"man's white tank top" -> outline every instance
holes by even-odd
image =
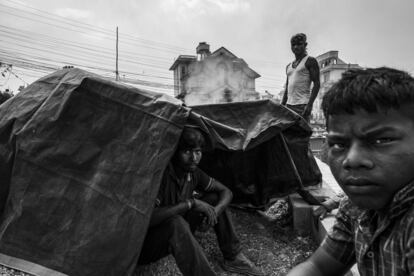
[[[287,95],[288,97],[287,104],[292,105],[307,104],[309,100],[310,94],[311,83],[309,70],[304,66],[309,56],[305,56],[295,68],[292,67],[293,62],[288,65],[286,72],[288,80]]]

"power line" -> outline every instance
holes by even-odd
[[[51,50],[56,48],[51,47],[49,52],[48,50],[48,54],[56,54],[59,58],[63,56],[66,57],[75,59],[79,60],[80,56],[79,53],[69,55]],[[44,48],[38,48],[31,46],[26,45],[19,43],[15,43],[16,45],[24,47],[29,49],[32,50],[44,51]],[[130,72],[126,72],[126,73],[139,75],[149,77],[155,77],[159,78],[172,80],[172,78],[170,77],[154,76],[156,75],[139,74]],[[88,55],[81,59],[85,62],[92,62],[96,65],[96,57],[92,58]],[[152,66],[151,64],[147,64],[138,62],[134,62],[134,64],[141,64],[145,65]],[[111,59],[110,57],[102,55],[97,55],[103,58]],[[61,61],[62,64],[69,63],[66,61]],[[102,63],[102,65],[106,66],[110,63]],[[24,53],[24,51],[20,50],[20,53]],[[53,60],[47,59],[51,62]],[[84,63],[83,66],[87,66]],[[162,67],[156,67],[162,69]]]
[[[112,49],[98,45],[90,44],[84,42],[80,43],[75,43],[71,41],[63,39],[52,37],[44,34],[38,33],[29,32],[11,27],[2,25],[0,23],[0,28],[4,32],[8,33],[17,37],[21,37],[22,36],[35,41],[39,40],[57,44],[65,45],[65,44],[82,49],[89,50],[95,53],[98,48],[100,52],[108,53],[109,54],[113,54],[113,49]],[[142,59],[142,57],[147,58],[150,60],[161,61],[165,64],[172,64],[168,59],[168,61],[164,58],[157,56],[153,56],[149,55],[141,54],[137,52],[133,52],[124,50],[122,52],[123,56],[129,58],[133,58]]]
[[[54,26],[57,20],[62,23],[69,25],[71,27],[76,27],[81,31],[88,29],[110,37],[110,39],[113,39],[113,31],[111,30],[99,27],[89,24],[61,17],[51,13],[37,9],[33,7],[26,4],[21,3],[17,1],[9,0],[4,0],[10,3],[16,4],[30,9],[36,11],[37,13],[19,9],[18,11],[25,12],[48,20],[53,19],[53,24]],[[183,47],[155,41],[141,38],[127,34],[122,33],[121,40],[125,39],[138,42],[145,43],[149,46],[151,45],[166,50],[174,50],[175,53],[180,53],[194,50]],[[281,65],[281,63],[267,60],[249,60],[252,62],[264,64],[275,65]],[[6,5],[2,5],[6,7],[15,8]]]
[[[25,85],[28,85],[28,83],[16,74],[14,73],[12,69],[10,71],[11,75],[12,74],[18,79],[22,81]]]
[[[23,19],[37,22],[43,24],[51,26],[55,28],[60,28],[71,32],[82,33],[88,35],[94,35],[98,34],[108,39],[113,39],[113,32],[109,30],[99,30],[103,28],[97,28],[91,25],[85,23],[81,23],[76,21],[67,19],[45,12],[48,15],[44,15],[8,6],[0,3],[0,5],[4,8],[0,10],[0,12]],[[182,52],[181,48],[162,45],[156,42],[152,42],[148,40],[144,41],[130,35],[125,35],[125,37],[121,37],[121,41],[126,44],[132,45],[136,45],[138,42],[141,47],[143,47],[159,51],[166,51],[174,53]],[[87,31],[87,30],[92,31],[92,33]]]
[[[0,25],[0,32],[3,42],[7,39],[13,43],[13,47],[18,46],[20,53],[25,53],[26,57],[20,64],[26,68],[32,68],[41,71],[49,71],[58,68],[68,64],[78,67],[88,68],[100,71],[105,74],[114,73],[114,70],[108,69],[114,57],[112,49],[101,47],[91,44],[77,43],[67,40],[58,39],[53,37],[42,34],[34,34],[26,31]],[[31,11],[20,10],[0,3],[1,7],[6,7],[6,12],[3,8],[1,11],[27,20],[38,22],[56,27],[64,30],[80,32],[85,29],[90,30],[109,39],[113,40],[113,32],[105,29],[67,19],[33,8],[35,12]],[[142,71],[151,70],[155,71],[160,70],[157,74],[172,74],[166,71],[167,65],[172,64],[159,56],[146,56],[153,59],[148,62],[144,62],[140,61],[144,55],[133,52],[128,52],[124,51],[120,60],[126,65],[135,66],[140,64]],[[143,43],[150,48],[155,48],[173,52],[182,51],[183,48],[148,40],[144,40],[131,36],[125,35],[128,45],[138,45],[135,43]],[[152,73],[137,73],[120,70],[120,74],[138,76],[149,78],[156,78],[167,81],[172,81],[171,77],[162,76]],[[154,86],[166,87],[170,84],[149,81],[148,83],[142,82],[139,84],[150,84]],[[281,79],[262,75],[261,82],[266,83],[269,81],[277,80],[282,81]],[[9,53],[7,58],[17,57],[21,55],[14,53]],[[56,56],[55,60],[44,56],[45,48],[47,51],[47,56]],[[28,7],[29,6],[9,0],[5,0],[8,2]],[[279,88],[272,86],[264,86],[259,83],[256,87]],[[84,34],[91,35],[91,33],[83,31]],[[62,61],[62,57],[69,59]],[[60,25],[56,26],[56,20]],[[15,63],[19,61],[14,58]],[[97,60],[100,61],[97,67]]]
[[[15,56],[25,60],[41,60],[47,62],[48,65],[55,64],[56,67],[60,68],[66,64],[66,65],[70,65],[78,67],[84,67],[113,73],[113,70],[107,68],[111,66],[106,66],[106,64],[101,64],[105,67],[97,67],[95,62],[95,66],[88,65],[87,63],[83,63],[75,62],[77,63],[72,62],[55,60],[49,58],[39,57],[34,56],[29,54],[25,54],[28,52],[22,51],[20,49],[19,53],[15,52],[0,50],[0,53],[2,53],[10,58],[11,57]],[[120,73],[144,77],[155,78],[164,80],[168,80],[172,81],[174,79],[170,77],[166,77],[155,75],[151,75],[143,74],[121,70]]]
[[[65,21],[69,24],[73,24],[81,26],[82,28],[87,27],[91,28],[93,30],[97,30],[108,34],[111,35],[113,34],[112,30],[110,30],[100,27],[86,23],[73,20],[61,17],[51,13],[35,8],[32,6],[16,1],[10,0],[6,0],[7,2],[19,5],[25,7],[53,18],[61,21]],[[179,51],[186,51],[189,49],[169,44],[163,42],[159,42],[151,40],[141,38],[127,34],[125,34],[125,36],[131,39],[151,44],[158,45],[171,48],[171,49],[175,49]]]
[[[61,39],[57,39],[49,36],[39,37],[38,33],[35,35],[36,37],[31,36],[30,33],[21,33],[21,30],[15,29],[11,27],[6,27],[0,24],[0,31],[7,37],[20,41],[24,41],[31,40],[31,42],[43,43],[48,45],[68,47],[69,46],[75,48],[78,50],[89,51],[93,53],[98,52],[95,50],[99,49],[99,52],[102,53],[112,55],[114,50],[104,47],[95,45],[82,43],[82,44],[72,42],[67,40]],[[139,54],[125,51],[123,51],[130,54],[125,56],[131,58],[138,58]],[[14,31],[9,31],[8,29],[12,29]],[[159,60],[165,60],[164,58]]]

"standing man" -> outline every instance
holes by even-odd
[[[312,109],[313,103],[320,89],[320,75],[318,62],[314,57],[308,56],[306,48],[307,46],[306,35],[302,33],[294,35],[291,39],[291,49],[295,56],[295,60],[287,65],[286,70],[287,78],[285,92],[282,101],[282,105],[285,105],[300,115],[309,122]],[[313,88],[310,87],[313,82]]]

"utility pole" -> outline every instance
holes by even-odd
[[[116,77],[116,81],[119,81],[118,63],[118,25],[116,28],[116,72],[115,70]]]

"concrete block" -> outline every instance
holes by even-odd
[[[302,198],[299,194],[295,193],[289,196],[289,203],[292,211],[293,219],[293,228],[300,236],[304,236],[312,234],[312,229],[310,226],[312,222],[313,217],[312,212],[312,205],[310,205],[305,201]]]

